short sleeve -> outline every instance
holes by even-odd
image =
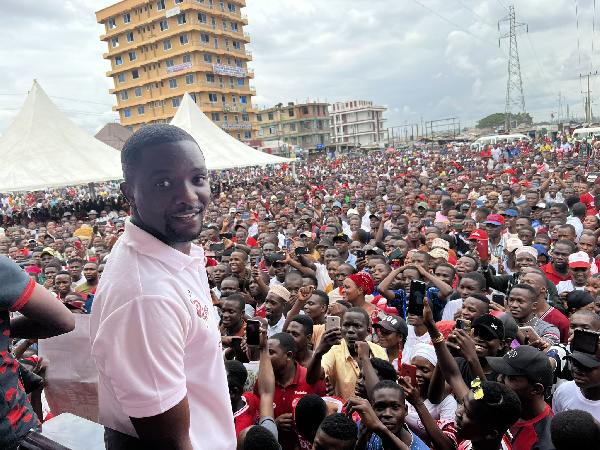
[[[260,419],[260,425],[262,426],[272,433],[277,440],[278,438],[278,432],[277,427],[273,418],[269,416],[265,416]]]
[[[22,308],[29,299],[35,286],[35,281],[15,263],[4,256],[0,256],[0,310],[4,310],[17,311]]]
[[[335,355],[334,350],[336,350],[332,347],[325,355],[324,354],[321,361],[321,365],[324,370],[326,375],[329,376],[333,370],[335,365]]]

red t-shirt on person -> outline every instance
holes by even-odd
[[[589,215],[595,215],[596,213],[594,198],[589,192],[586,193],[580,196],[580,201],[585,204],[587,209],[586,216]]]
[[[259,398],[254,394],[249,392],[245,392],[241,395],[244,402],[244,406],[233,414],[236,436],[237,437],[241,431],[248,427],[259,423],[260,415],[260,409],[259,411],[260,402]]]
[[[570,320],[559,311],[552,306],[539,318],[546,322],[556,326],[559,330],[560,334],[560,343],[566,343],[570,333]]]
[[[541,266],[541,268],[544,272],[545,273],[547,278],[556,285],[561,281],[565,281],[570,280],[572,279],[570,275],[568,273],[567,277],[563,277],[559,274],[557,273],[553,267],[551,262],[543,266]]]

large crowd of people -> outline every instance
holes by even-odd
[[[600,259],[600,169],[593,157],[594,143],[569,144],[566,135],[486,148],[460,143],[393,150],[350,158],[343,155],[278,166],[204,173],[206,201],[202,208],[170,210],[162,191],[142,196],[140,179],[124,188],[113,182],[88,187],[64,188],[0,197],[0,276],[20,265],[20,287],[4,297],[2,324],[13,313],[0,367],[0,387],[10,357],[35,414],[15,413],[0,420],[0,447],[9,448],[40,422],[53,417],[43,395],[43,363],[38,360],[36,338],[48,337],[42,332],[12,331],[22,293],[34,285],[58,299],[74,314],[92,314],[92,352],[100,370],[99,395],[119,399],[100,412],[100,422],[122,435],[151,436],[152,421],[133,419],[163,413],[153,399],[159,395],[161,406],[176,407],[159,371],[184,361],[191,415],[195,407],[191,391],[198,388],[218,406],[217,390],[228,390],[229,416],[207,421],[202,448],[229,428],[222,421],[231,420],[240,449],[536,449],[597,448],[600,435]],[[167,290],[187,295],[206,325],[218,330],[225,372],[193,371],[192,361],[204,358],[206,345],[186,319],[164,320],[164,304],[146,309],[150,298],[162,299]],[[189,275],[193,263],[153,246],[140,248],[146,232],[159,239],[196,214],[203,215],[202,231],[191,238],[206,270],[206,278]],[[171,341],[186,329],[186,359],[168,358],[160,353],[180,351]],[[133,378],[130,372],[141,359],[154,361],[157,369]],[[196,303],[194,288],[206,284],[213,307]],[[143,178],[149,190],[177,184],[149,174]],[[128,342],[117,348],[107,324],[127,327],[130,334],[115,336]],[[21,404],[6,396],[4,411],[21,411]],[[126,295],[133,300],[124,306],[111,300]],[[140,338],[151,328],[159,341]],[[5,438],[2,426],[7,420],[13,431]],[[191,251],[177,243],[170,246],[185,253]],[[53,334],[70,330],[64,322]],[[116,351],[120,363],[109,363]],[[160,229],[165,209],[166,230]]]

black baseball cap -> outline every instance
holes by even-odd
[[[349,237],[346,234],[342,233],[341,234],[333,237],[333,241],[334,243],[341,240],[345,242],[350,243],[351,242]]]
[[[600,367],[600,361],[593,355],[578,351],[574,351],[574,352],[566,357],[576,361],[587,368],[594,369],[592,368]]]
[[[553,370],[548,358],[544,353],[533,347],[526,345],[522,345],[510,351],[502,357],[487,357],[487,361],[493,370],[501,374],[513,376],[523,376],[533,383],[540,383],[545,387],[550,387],[553,383]]]
[[[408,334],[408,327],[405,320],[396,315],[387,315],[384,319],[377,323],[372,324],[374,329],[378,327],[383,328],[389,331],[397,332],[405,336],[409,335]]]
[[[505,339],[516,339],[518,332],[518,326],[514,318],[509,314],[505,312],[495,312],[491,315],[493,315],[502,321],[504,328]]]
[[[494,336],[502,341],[505,337],[504,326],[503,322],[498,318],[490,314],[483,314],[475,318],[472,323],[472,328],[476,330],[476,327],[484,328],[488,330]]]

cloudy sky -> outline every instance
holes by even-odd
[[[497,22],[508,15],[508,0],[249,0],[243,12],[249,16],[250,48],[253,52],[257,95],[254,105],[270,107],[280,102],[371,100],[388,108],[388,126],[459,116],[462,124],[471,125],[488,114],[505,111],[508,47],[506,42],[498,49],[498,38],[509,30],[506,22],[498,32]],[[58,1],[21,0],[0,2],[0,16],[4,24],[0,29],[0,133],[6,130],[16,115],[35,77],[56,105],[91,135],[118,116],[110,110],[117,100],[107,93],[113,82],[104,76],[110,64],[101,57],[108,47],[98,39],[104,28],[95,21],[95,11],[114,3],[110,0],[64,0]],[[558,112],[558,97],[561,90],[566,115],[566,104],[578,117],[583,115],[582,90],[586,90],[587,80],[581,81],[579,75],[597,71],[600,58],[591,51],[600,48],[600,40],[593,38],[594,12],[591,0],[579,2],[577,17],[573,0],[553,0],[551,9],[547,0],[515,1],[517,21],[529,24],[529,34],[524,27],[517,32],[527,111],[538,121],[550,120],[550,114]],[[600,88],[592,77],[592,92]]]

